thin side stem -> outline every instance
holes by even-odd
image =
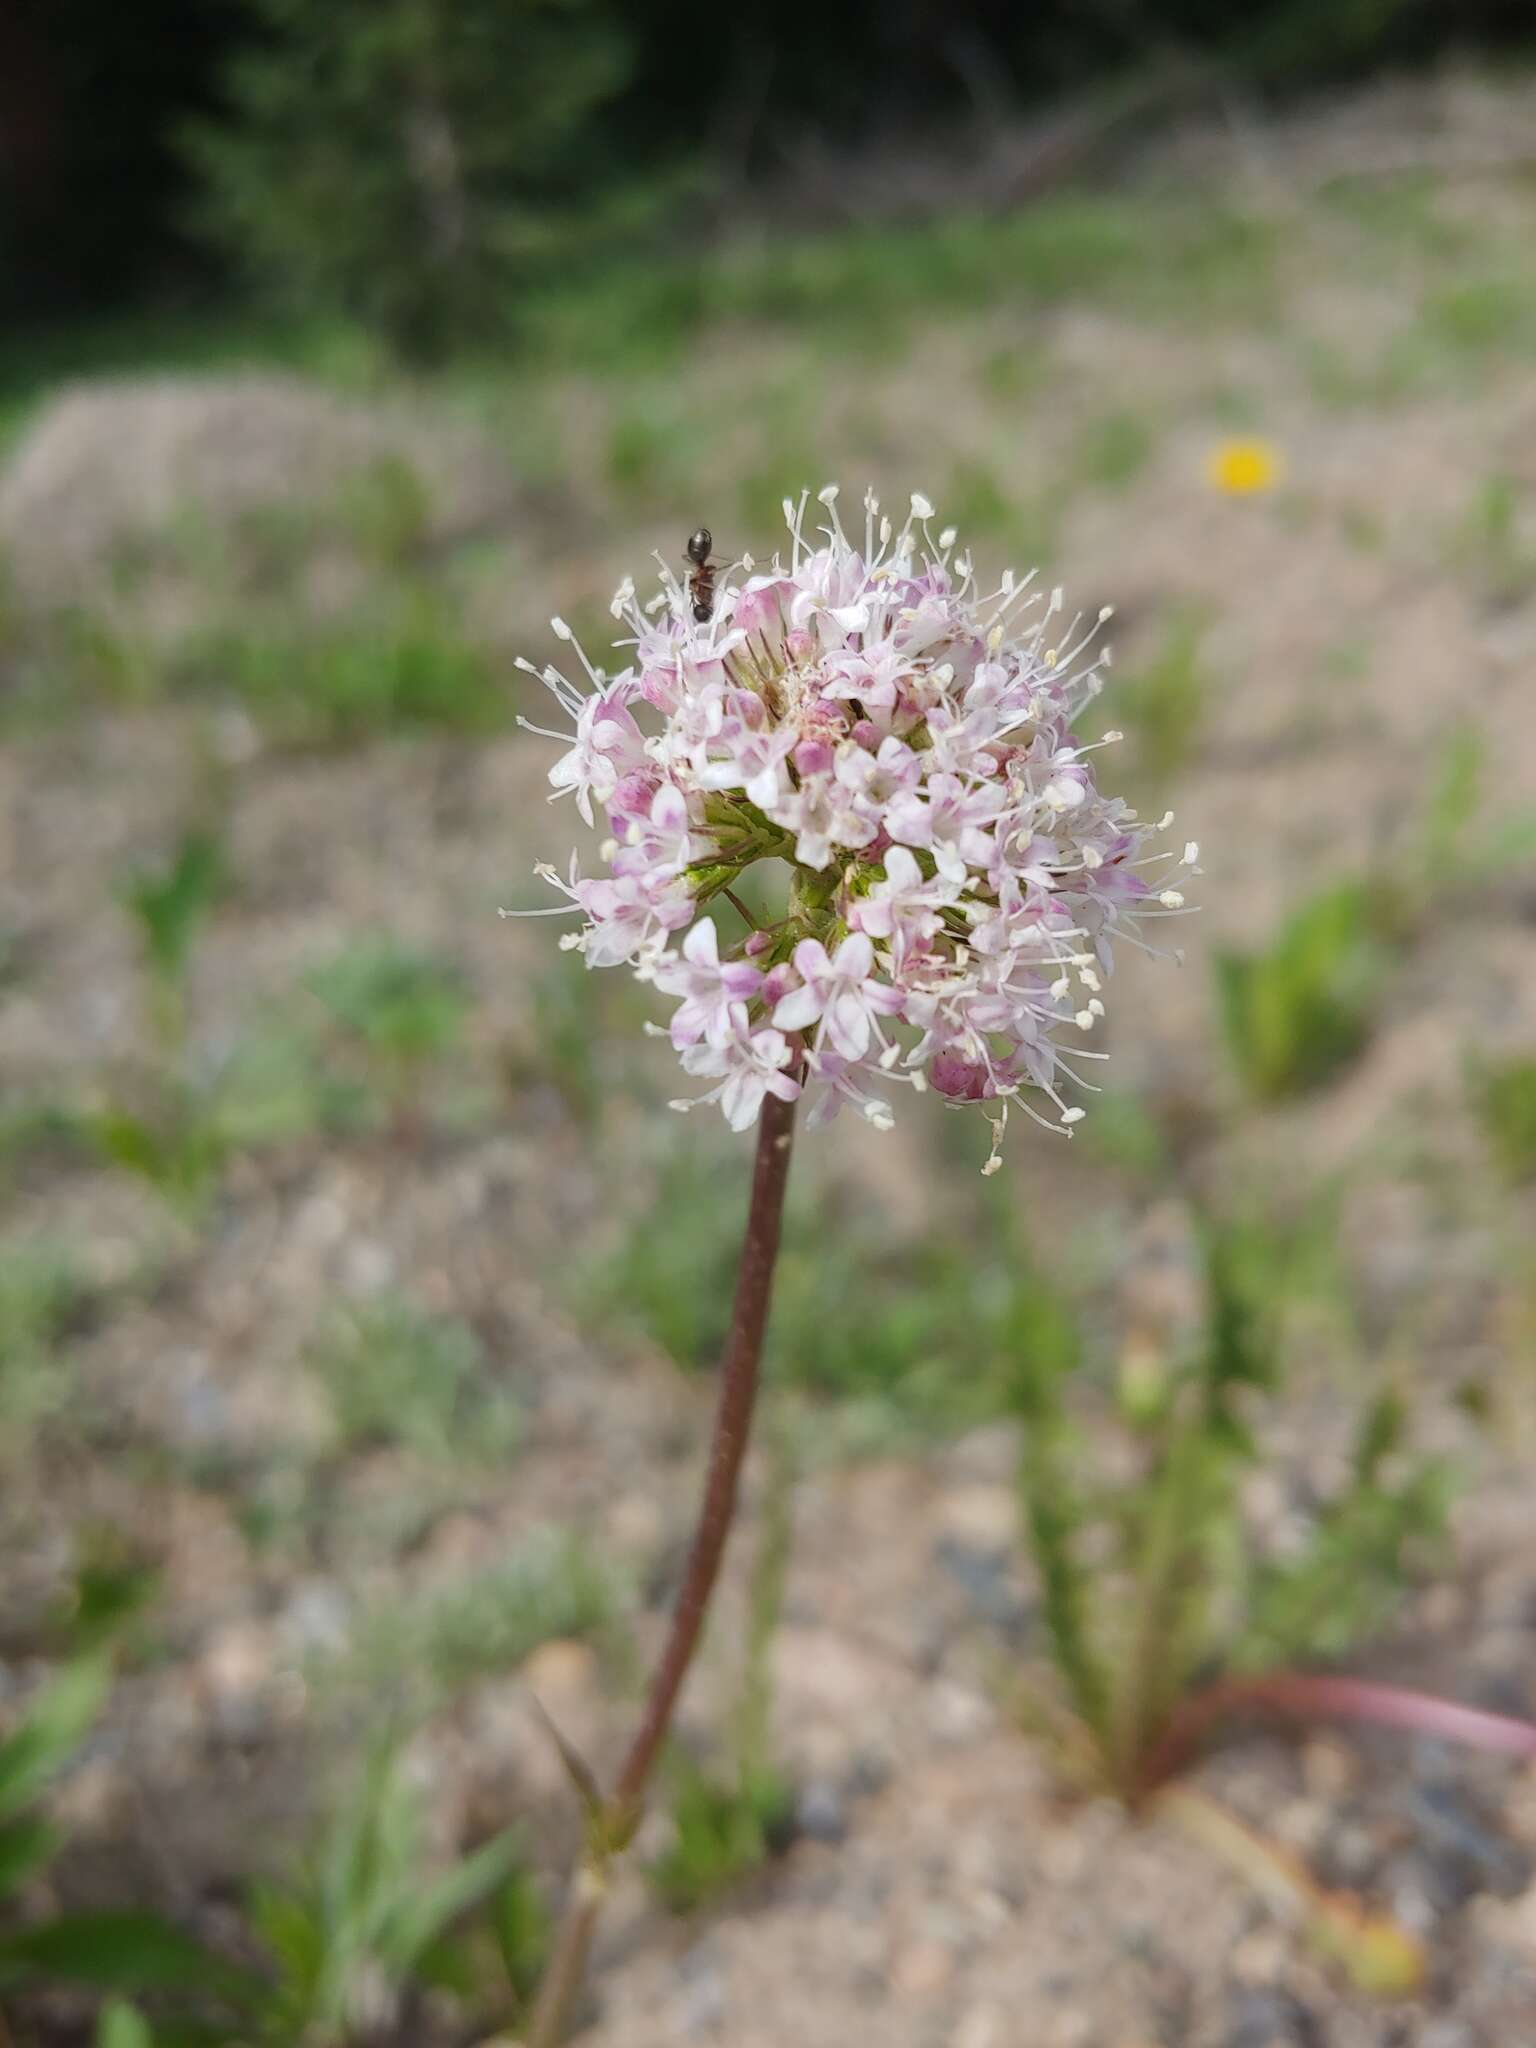
[[[1142,1772],[1143,1795],[1157,1791],[1195,1752],[1210,1729],[1221,1720],[1247,1712],[1265,1712],[1290,1718],[1345,1720],[1397,1728],[1470,1747],[1527,1758],[1536,1757],[1536,1724],[1416,1691],[1344,1675],[1284,1673],[1222,1680],[1189,1698],[1173,1718]]]
[[[759,928],[757,919],[731,888],[725,886],[721,892],[741,917],[751,931],[756,932]]]
[[[1414,1995],[1422,1986],[1426,1969],[1424,1950],[1415,1937],[1388,1914],[1369,1912],[1356,1897],[1323,1887],[1293,1852],[1250,1827],[1197,1788],[1175,1783],[1159,1792],[1152,1811],[1175,1822],[1251,1884],[1282,1919],[1299,1923],[1315,1945],[1345,1969],[1355,1985],[1373,1996],[1397,1998]]]
[[[668,1635],[648,1687],[640,1723],[623,1759],[604,1815],[611,1838],[621,1844],[632,1836],[688,1670],[698,1646],[734,1516],[740,1478],[754,1411],[792,1147],[795,1106],[768,1094],[761,1112],[749,1211],[719,1389],[702,1501]],[[559,2048],[583,1974],[606,1883],[601,1852],[589,1852],[576,1876],[526,2034],[527,2048]]]

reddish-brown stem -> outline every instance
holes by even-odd
[[[623,1816],[640,1804],[667,1732],[680,1688],[696,1648],[734,1515],[739,1479],[753,1416],[792,1145],[795,1106],[768,1094],[762,1108],[748,1219],[737,1276],[732,1322],[725,1353],[703,1497],[667,1641],[651,1681],[642,1718],[620,1770],[613,1795],[613,1807]]]
[[[1143,1797],[1157,1790],[1188,1761],[1215,1723],[1247,1713],[1272,1713],[1293,1719],[1354,1721],[1397,1728],[1480,1749],[1529,1758],[1536,1757],[1536,1724],[1410,1690],[1344,1675],[1283,1673],[1221,1680],[1186,1700],[1149,1756],[1140,1776]]]
[[[640,1723],[623,1759],[605,1814],[607,1828],[619,1842],[629,1838],[666,1738],[684,1679],[698,1646],[734,1516],[740,1476],[753,1417],[793,1139],[795,1106],[768,1094],[761,1113],[749,1212],[737,1278],[731,1325],[723,1361],[703,1496],[668,1635],[648,1687]],[[566,1910],[536,2000],[526,2038],[527,2048],[558,2048],[582,1979],[605,1885],[605,1853],[600,1846],[589,1851],[572,1884]]]

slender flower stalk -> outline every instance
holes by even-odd
[[[1266,1713],[1291,1719],[1351,1721],[1391,1727],[1472,1748],[1530,1759],[1536,1758],[1536,1724],[1421,1692],[1340,1674],[1284,1672],[1221,1680],[1192,1695],[1174,1715],[1164,1735],[1149,1756],[1141,1774],[1143,1797],[1154,1794],[1189,1761],[1211,1730],[1221,1722],[1245,1714]]]
[[[567,1906],[535,2004],[527,2039],[528,2048],[559,2048],[579,1988],[604,1897],[611,1857],[631,1840],[641,1817],[645,1794],[665,1742],[682,1685],[699,1643],[735,1512],[739,1481],[753,1418],[792,1147],[795,1099],[769,1094],[760,1120],[751,1197],[700,1509],[668,1635],[648,1687],[641,1720],[621,1764],[611,1796],[590,1818],[586,1851],[571,1884]],[[799,1054],[792,1057],[791,1078],[798,1080]]]

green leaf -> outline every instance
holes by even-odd
[[[649,1866],[646,1873],[664,1902],[677,1913],[689,1912],[717,1897],[733,1883],[765,1861],[785,1825],[793,1798],[786,1780],[772,1772],[747,1785],[734,1778],[725,1782],[691,1759],[678,1756],[671,1765],[674,1840],[665,1853]]]
[[[1073,1478],[1073,1442],[1058,1393],[1039,1377],[1028,1396],[1020,1457],[1020,1489],[1034,1566],[1040,1577],[1040,1605],[1053,1659],[1078,1717],[1104,1742],[1110,1737],[1110,1678],[1096,1638],[1097,1613],[1093,1574],[1081,1561],[1078,1542],[1091,1514]]]
[[[103,2009],[98,2021],[95,2037],[95,2048],[154,2048],[154,2039],[148,2024],[136,2009],[120,2001],[113,2001]]]
[[[31,1705],[21,1726],[0,1747],[0,1818],[11,1817],[36,1798],[79,1745],[102,1707],[110,1684],[110,1666],[104,1655],[79,1658],[63,1668]]]
[[[39,1816],[23,1816],[0,1826],[0,1903],[20,1889],[21,1885],[54,1854],[59,1842],[58,1831]]]
[[[180,1990],[205,1993],[231,2003],[246,2004],[259,2000],[262,1988],[258,1979],[210,1952],[203,1944],[154,1913],[128,1910],[85,1912],[63,1916],[0,1937],[0,1983],[35,1979],[60,1981],[108,1991]]]
[[[456,1041],[469,1006],[469,992],[460,972],[451,964],[387,938],[360,941],[310,975],[308,987],[340,1023],[376,1053],[405,1062],[421,1062],[446,1053]]]
[[[68,1629],[68,1641],[82,1649],[95,1649],[118,1641],[143,1612],[157,1588],[157,1571],[130,1554],[110,1538],[105,1538],[94,1553],[83,1558],[65,1602],[61,1603],[60,1625]]]
[[[519,1869],[511,1873],[495,1893],[489,1906],[492,1928],[509,1982],[519,2001],[532,1997],[548,1956],[552,1929],[549,1908],[537,1881],[528,1870]]]
[[[176,983],[184,977],[195,934],[226,886],[226,868],[222,847],[210,833],[196,830],[184,834],[172,864],[160,871],[144,871],[132,876],[122,891],[123,900],[139,924],[147,965],[161,981]]]
[[[487,1843],[420,1891],[418,1896],[403,1906],[397,1923],[395,1957],[404,1970],[413,1970],[430,1948],[458,1918],[495,1892],[519,1866],[525,1853],[517,1830],[508,1830]]]
[[[1424,854],[1431,884],[1441,884],[1463,866],[1466,834],[1481,805],[1485,746],[1479,733],[1465,725],[1448,733],[1440,773],[1430,798],[1424,825]]]
[[[1231,1055],[1250,1091],[1261,1100],[1276,1099],[1327,1083],[1362,1049],[1370,1034],[1373,1012],[1398,950],[1388,900],[1377,882],[1352,878],[1305,901],[1289,916],[1267,949],[1251,954],[1217,953],[1215,967],[1220,1012]]]
[[[285,1977],[306,1981],[318,1974],[324,1943],[318,1920],[299,1896],[284,1887],[260,1881],[251,1890],[249,1914],[252,1929],[279,1964]]]
[[[1370,1405],[1362,1421],[1353,1460],[1356,1483],[1363,1488],[1374,1485],[1384,1461],[1403,1443],[1408,1419],[1406,1405],[1396,1389],[1389,1388],[1382,1391]]]
[[[146,1120],[128,1111],[113,1107],[104,1110],[90,1120],[92,1133],[103,1156],[112,1163],[152,1180],[160,1179],[165,1172],[166,1147]]]

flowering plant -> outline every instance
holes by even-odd
[[[1096,1026],[1116,937],[1133,937],[1138,917],[1182,910],[1181,892],[1140,872],[1171,857],[1143,852],[1150,830],[1122,800],[1102,796],[1073,722],[1101,686],[1107,651],[1084,660],[1107,614],[1057,630],[1063,599],[1009,573],[985,593],[951,529],[932,535],[933,506],[917,494],[899,531],[867,493],[862,543],[848,539],[831,485],[818,495],[827,522],[807,537],[808,494],[785,504],[790,559],[714,567],[706,530],[689,540],[690,588],[663,567],[660,592],[642,608],[626,579],[611,604],[634,658],[613,677],[591,664],[563,620],[552,625],[579,657],[586,682],[531,665],[573,723],[549,779],[591,825],[605,813],[604,875],[538,868],[585,921],[565,942],[595,967],[625,964],[674,1004],[668,1032],[686,1073],[709,1085],[676,1107],[716,1101],[733,1129],[759,1125],[751,1195],[700,1506],[666,1639],[649,1678],[639,1722],[609,1792],[561,1745],[586,1808],[584,1848],[527,2029],[528,2048],[556,2048],[577,1992],[614,1858],[632,1839],[719,1576],[754,1410],[798,1101],[809,1090],[812,1124],[850,1104],[879,1127],[891,1124],[893,1088],[931,1089],[952,1103],[995,1103],[990,1172],[1014,1101],[1042,1124],[1067,1129],[1084,1113],[1063,1100],[1058,1080],[1080,1081],[1060,1037]],[[788,870],[776,911],[757,917],[737,887],[759,862]]]
[[[832,485],[819,493],[827,524],[807,535],[807,496],[785,503],[790,559],[732,564],[711,605],[699,606],[663,564],[661,591],[642,609],[627,579],[612,601],[634,659],[614,676],[591,664],[561,619],[553,630],[574,647],[587,681],[532,667],[575,724],[549,779],[591,825],[596,804],[607,816],[606,875],[538,868],[587,919],[566,941],[594,967],[624,964],[675,1003],[669,1034],[687,1074],[711,1084],[695,1101],[716,1101],[734,1130],[753,1124],[768,1093],[786,1101],[809,1089],[812,1126],[850,1103],[879,1127],[890,1125],[892,1087],[931,1088],[952,1103],[997,1103],[991,1170],[1011,1102],[1060,1127],[1080,1119],[1058,1084],[1081,1081],[1061,1034],[1094,1029],[1115,942],[1149,912],[1179,911],[1183,894],[1142,874],[1172,855],[1143,853],[1152,831],[1123,800],[1102,795],[1073,723],[1102,686],[1107,650],[1084,659],[1109,611],[1058,630],[1063,598],[1011,573],[985,592],[951,528],[932,534],[933,507],[918,494],[898,530],[867,494],[861,543],[846,536]],[[782,914],[762,924],[742,904],[735,885],[760,861],[784,862],[790,875]],[[746,927],[727,948],[707,906],[729,901]]]

